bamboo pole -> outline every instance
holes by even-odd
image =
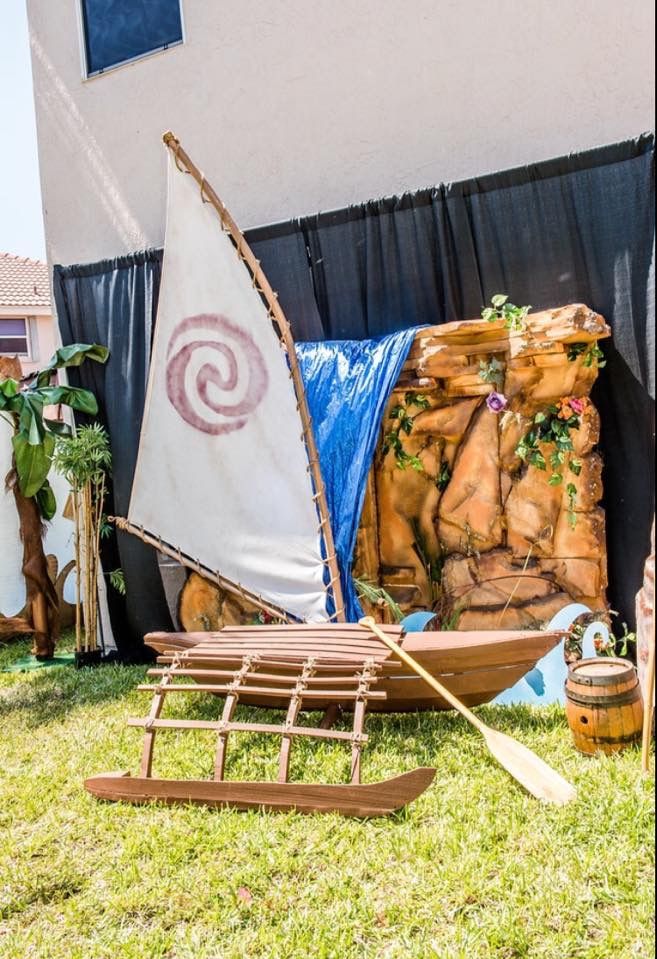
[[[206,199],[215,209],[223,226],[231,236],[239,256],[248,268],[256,284],[256,288],[265,301],[271,317],[278,327],[280,337],[286,350],[300,417],[309,460],[309,467],[315,492],[321,532],[327,553],[326,561],[330,572],[330,588],[333,594],[337,621],[342,622],[346,621],[340,578],[324,485],[303,384],[290,327],[273,289],[253,252],[224,204],[201,172],[181,146],[179,140],[169,131],[163,135],[164,144],[172,151],[177,164],[181,164],[200,186],[202,199]]]
[[[72,485],[72,497],[75,529],[74,534],[75,565],[76,577],[76,598],[75,621],[76,651],[80,652],[82,648],[81,643],[82,642],[81,635],[82,626],[81,617],[82,608],[81,585],[81,558],[80,535],[80,512],[79,491],[76,485]]]

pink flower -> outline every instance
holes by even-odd
[[[569,404],[571,408],[576,414],[581,415],[584,411],[586,407],[586,404],[584,400],[572,397],[569,401]]]
[[[505,396],[499,392],[493,391],[486,397],[486,405],[491,412],[498,414],[507,408],[508,402]]]

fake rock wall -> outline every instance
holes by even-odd
[[[442,624],[461,629],[532,627],[543,623],[565,604],[575,599],[605,613],[606,556],[600,456],[595,451],[599,435],[599,416],[588,398],[597,375],[600,356],[595,342],[611,333],[601,316],[582,305],[576,304],[528,315],[521,330],[507,330],[502,321],[466,320],[420,331],[390,402],[368,489],[355,556],[355,576],[384,587],[405,611],[435,608]],[[552,466],[551,457],[559,447],[539,441],[531,459],[539,465],[542,454],[546,469],[524,461],[516,450],[528,433],[557,415],[564,408],[563,419],[581,409],[568,433],[573,449],[561,452],[562,462]],[[494,413],[486,403],[493,391],[504,395],[507,406]]]

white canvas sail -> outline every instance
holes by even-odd
[[[147,397],[128,520],[221,576],[300,619],[316,622],[328,619],[319,521],[296,399],[286,358],[267,311],[212,204],[203,201],[194,177],[179,170],[169,152],[168,205],[164,262]]]

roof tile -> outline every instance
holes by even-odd
[[[15,307],[50,307],[50,289],[47,263],[41,261],[6,253],[0,253],[0,306]]]

